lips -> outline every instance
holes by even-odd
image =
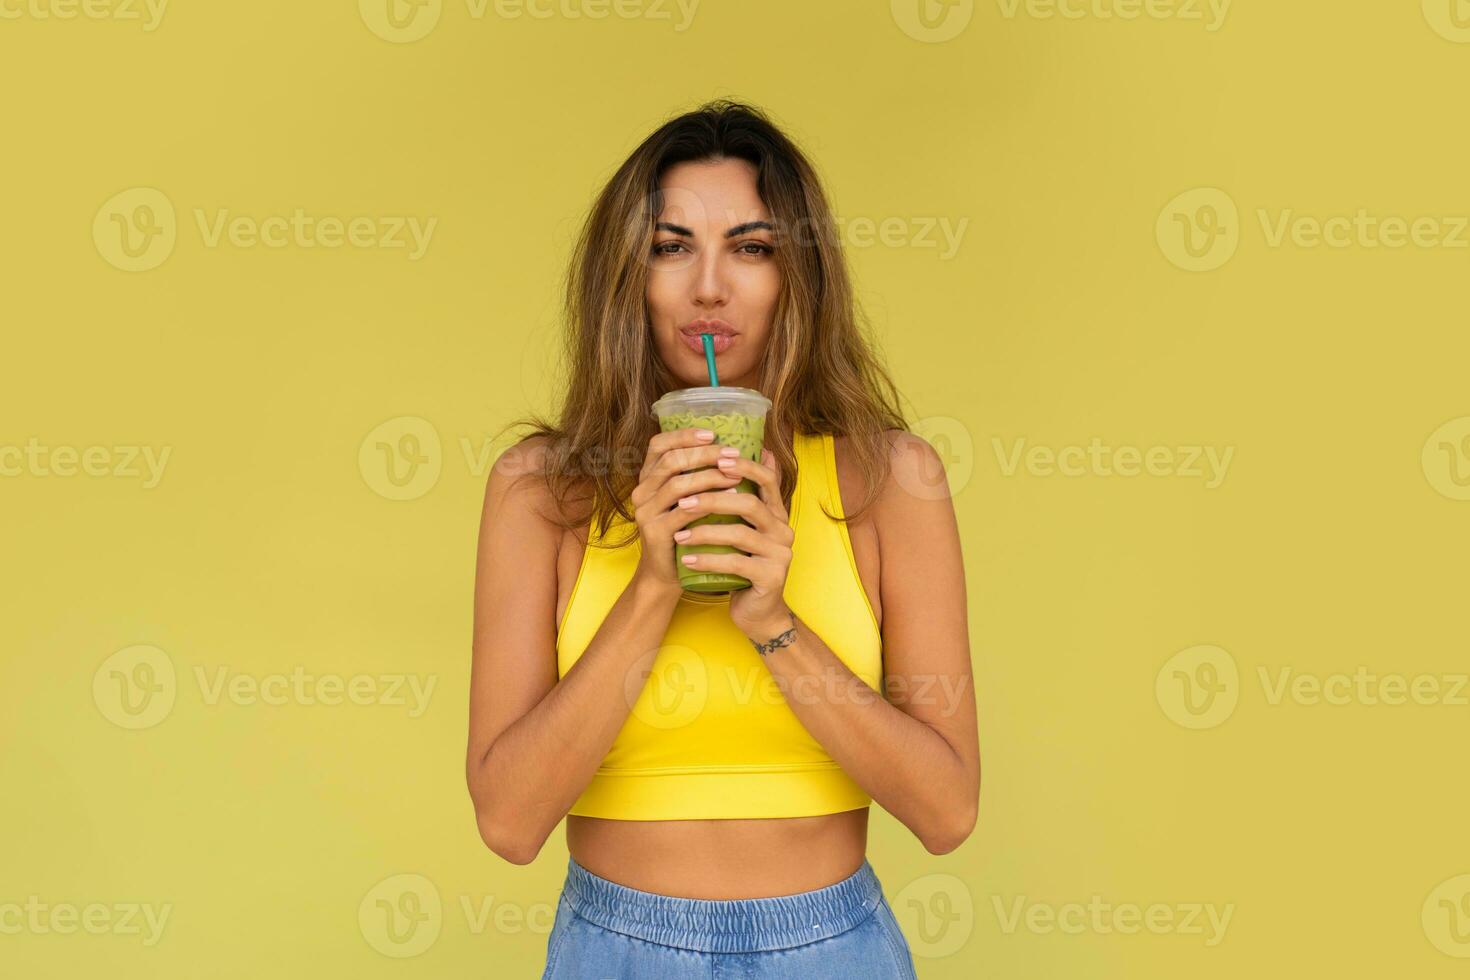
[[[723,321],[715,320],[697,320],[680,328],[680,338],[694,352],[703,356],[704,352],[702,334],[712,335],[714,352],[717,356],[729,349],[737,335],[731,326]]]

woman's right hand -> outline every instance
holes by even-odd
[[[675,559],[674,533],[697,517],[676,504],[680,498],[704,491],[720,491],[738,485],[740,478],[720,471],[716,464],[723,446],[714,442],[713,435],[702,439],[697,428],[685,428],[658,433],[651,438],[638,483],[630,496],[641,541],[641,554],[634,578],[676,592],[682,591]],[[706,466],[710,468],[690,473],[685,471]]]

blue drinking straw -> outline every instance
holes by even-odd
[[[714,387],[719,385],[716,369],[713,337],[710,333],[701,334],[707,364],[710,386]]]

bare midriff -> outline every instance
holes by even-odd
[[[592,873],[628,887],[657,894],[699,899],[731,899],[781,896],[822,888],[847,878],[860,867],[866,854],[868,807],[844,812],[799,818],[645,821],[626,821],[567,815],[566,842],[571,857]]]

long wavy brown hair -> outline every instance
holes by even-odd
[[[667,121],[641,143],[602,188],[579,234],[565,285],[565,360],[568,376],[556,424],[535,414],[511,422],[499,432],[521,425],[533,426],[517,443],[543,436],[538,465],[525,474],[542,477],[561,513],[548,517],[570,531],[595,516],[600,528],[610,528],[614,515],[633,523],[628,504],[651,438],[660,430],[650,406],[662,393],[683,386],[657,356],[646,305],[646,276],[661,199],[658,182],[666,169],[681,162],[740,158],[755,164],[758,193],[773,219],[780,286],[771,329],[759,368],[759,389],[772,403],[765,425],[765,447],[775,455],[787,510],[797,479],[792,433],[844,435],[852,458],[865,477],[865,497],[843,520],[858,520],[876,500],[890,468],[886,430],[907,430],[898,390],[876,355],[855,298],[831,210],[816,171],[797,147],[757,106],[721,98]],[[591,506],[579,515],[569,513],[573,498]]]

